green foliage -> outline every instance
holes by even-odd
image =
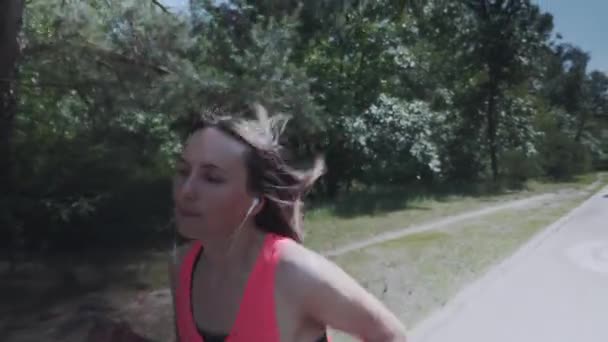
[[[542,155],[542,166],[546,174],[551,177],[558,179],[568,179],[577,174],[591,170],[591,156],[589,151],[581,144],[574,141],[564,133],[560,132],[547,132],[545,140],[541,147]]]
[[[539,153],[538,158],[538,162],[543,172],[543,174],[556,179],[568,179],[579,173],[585,172],[591,170],[591,156],[589,148],[574,139],[576,132],[575,128],[576,122],[575,118],[562,110],[547,111],[541,108],[537,120],[536,125],[542,133],[539,137],[537,144]]]
[[[506,179],[510,186],[519,186],[525,183],[525,181],[543,174],[538,163],[536,155],[529,155],[522,151],[516,149],[514,150],[508,150],[504,152],[501,157],[502,163],[502,176]]]
[[[440,173],[440,165],[437,148],[433,138],[437,133],[434,128],[442,126],[444,118],[440,113],[431,112],[428,104],[421,101],[406,102],[381,94],[377,103],[373,105],[360,116],[344,118],[343,126],[346,134],[355,150],[361,153],[361,173],[366,177],[365,181],[369,183],[377,182],[381,179],[390,183],[411,181],[422,174]]]

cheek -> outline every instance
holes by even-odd
[[[228,203],[233,199],[237,197],[235,189],[231,185],[227,184],[223,184],[219,185],[215,184],[211,185],[207,184],[202,187],[199,193],[200,204],[210,209],[222,207]]]
[[[206,205],[206,210],[212,210],[212,214],[220,214],[228,216],[237,216],[244,204],[244,199],[245,197],[239,190],[228,188],[222,189],[217,189],[217,191],[209,191],[205,196],[203,201]]]
[[[227,185],[209,188],[202,197],[201,205],[203,205],[208,218],[218,225],[224,225],[231,226],[240,222],[243,218],[248,208],[247,199],[247,195],[240,188]]]

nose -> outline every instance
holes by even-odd
[[[193,174],[190,174],[178,187],[178,195],[181,200],[190,201],[195,200],[197,195],[196,194],[196,189],[195,178]]]

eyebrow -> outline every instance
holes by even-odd
[[[199,167],[204,169],[208,169],[215,170],[225,171],[224,169],[212,163],[201,163]],[[177,158],[178,162],[190,165],[190,164],[183,156],[179,155]]]

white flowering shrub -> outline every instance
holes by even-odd
[[[344,118],[344,127],[351,142],[360,153],[363,160],[361,165],[362,171],[376,176],[380,173],[389,177],[388,181],[420,176],[419,173],[440,172],[440,165],[437,148],[433,138],[437,132],[437,128],[442,126],[443,115],[431,110],[426,102],[416,100],[409,102],[404,101],[382,94],[375,103],[360,116]]]

